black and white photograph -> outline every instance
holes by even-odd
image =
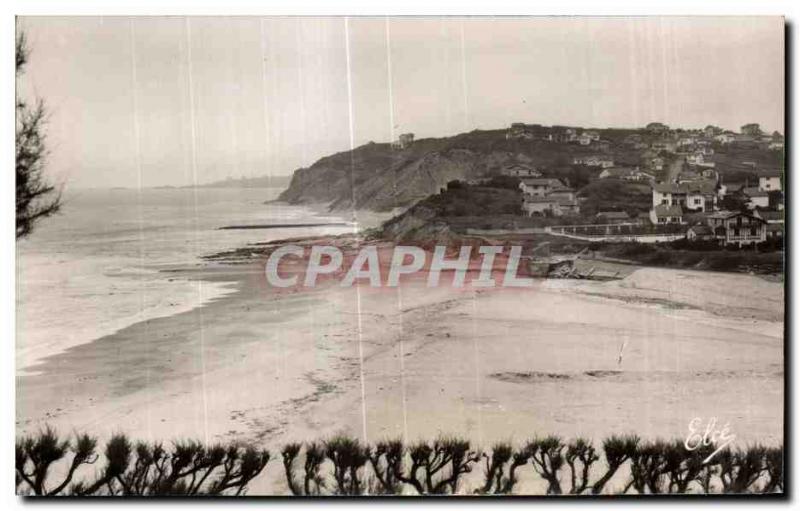
[[[5,343],[14,368],[15,491],[21,502],[43,497],[524,497],[625,500],[661,496],[786,498],[788,485],[787,250],[788,183],[787,56],[791,21],[780,15],[724,15],[711,15],[85,15],[18,15],[14,17],[15,160],[14,327]]]

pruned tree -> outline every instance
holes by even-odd
[[[767,469],[766,456],[767,452],[766,448],[760,445],[755,445],[747,448],[734,450],[726,449],[717,454],[720,470],[719,475],[723,493],[734,493],[739,494],[753,492],[755,484]]]
[[[714,466],[704,461],[712,455],[715,449],[712,445],[699,445],[695,450],[687,450],[683,441],[675,440],[666,446],[664,470],[668,480],[667,493],[687,493],[690,484],[697,481],[701,487],[708,478],[705,471]]]
[[[560,437],[551,435],[543,438],[534,440],[528,444],[528,448],[531,453],[531,460],[535,471],[548,483],[547,494],[561,494],[562,490],[559,478],[559,472],[565,461],[562,452],[565,446]]]
[[[61,440],[55,430],[48,426],[35,437],[28,436],[17,441],[15,446],[16,462],[16,486],[19,490],[21,483],[26,483],[30,491],[36,495],[57,495],[63,492],[72,482],[78,468],[82,465],[92,464],[97,460],[96,449],[97,440],[87,435],[77,435],[74,444],[67,440]],[[53,488],[48,489],[46,484],[51,466],[65,457],[71,451],[73,455],[65,476],[62,481]]]
[[[506,442],[501,442],[495,444],[492,448],[491,456],[487,453],[482,453],[485,463],[484,477],[485,477],[483,486],[475,490],[475,493],[488,494],[498,494],[505,493],[506,483],[507,478],[505,474],[506,466],[512,458],[513,452],[511,444]]]
[[[61,204],[61,191],[56,189],[46,178],[44,173],[47,154],[45,126],[47,119],[47,111],[42,100],[36,100],[32,106],[18,95],[16,101],[15,143],[16,189],[16,239],[29,235],[38,221],[59,211]],[[19,77],[23,74],[30,55],[25,32],[19,30],[16,39],[16,76]]]
[[[589,481],[591,468],[594,463],[600,459],[591,443],[583,438],[577,438],[569,442],[565,455],[565,459],[570,471],[570,494],[582,494],[590,485]]]
[[[47,427],[36,435],[19,440],[16,447],[17,491],[23,494],[29,493],[46,496],[63,495],[83,496],[96,495],[154,496],[169,495],[218,495],[227,494],[242,495],[250,481],[262,472],[270,458],[269,451],[233,444],[226,447],[218,445],[206,447],[199,442],[177,442],[169,452],[159,444],[138,443],[134,446],[125,434],[116,434],[109,439],[103,452],[104,466],[91,480],[75,480],[81,466],[94,464],[100,457],[96,453],[97,440],[87,435],[77,435],[74,443],[61,439],[52,428]],[[47,484],[51,466],[63,459],[66,463],[66,473],[57,485],[51,488]],[[71,452],[71,460],[66,456]]]
[[[666,473],[668,444],[661,440],[657,440],[638,445],[631,458],[631,478],[623,493],[626,493],[631,486],[640,494],[644,494],[649,491],[652,494],[663,493],[663,481]]]
[[[374,449],[368,449],[368,456],[372,472],[377,481],[378,485],[375,489],[376,493],[385,494],[399,494],[402,489],[402,484],[397,478],[395,474],[398,470],[394,467],[402,463],[403,451],[403,446],[400,440],[379,441]]]
[[[772,447],[765,450],[765,468],[768,478],[767,482],[762,491],[765,493],[784,492],[783,448],[777,447]]]
[[[337,435],[324,443],[325,453],[334,465],[334,477],[336,484],[336,493],[343,495],[362,495],[366,487],[362,472],[364,467],[369,459],[369,449],[364,446],[356,439],[343,435]]]
[[[400,481],[411,486],[420,494],[444,494],[449,492],[454,495],[457,491],[459,479],[463,474],[471,472],[472,465],[480,460],[480,453],[471,450],[469,441],[456,438],[439,438],[432,443],[420,442],[410,447],[408,452],[412,465],[407,473],[404,469],[403,457],[397,452],[392,453],[391,463],[395,478]]]

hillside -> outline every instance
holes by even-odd
[[[576,157],[598,156],[612,160],[616,166],[639,167],[662,180],[686,168],[684,161],[687,153],[676,150],[676,141],[685,136],[702,137],[702,132],[677,129],[666,135],[643,129],[614,129],[576,130],[592,132],[598,139],[585,146],[562,138],[565,133],[577,131],[561,126],[546,127],[530,124],[516,133],[513,124],[511,129],[478,130],[449,137],[416,140],[403,149],[393,148],[391,144],[371,142],[355,149],[322,158],[309,167],[295,170],[288,188],[277,199],[294,204],[315,203],[327,204],[331,210],[364,209],[387,211],[400,207],[407,207],[426,197],[439,192],[452,180],[470,181],[499,175],[504,167],[520,164],[535,167],[547,177],[559,178],[564,184],[581,191],[588,211],[615,209],[641,211],[649,208],[647,187],[610,183],[582,189],[597,181],[601,168],[573,164]],[[712,141],[714,155],[709,157],[724,183],[757,181],[756,168],[782,167],[781,153],[754,146],[722,145]]]
[[[335,154],[321,159],[309,167],[296,170],[289,187],[278,199],[294,204],[313,203],[328,203],[331,210],[349,209],[353,207],[384,211],[399,207],[405,207],[441,190],[450,181],[498,175],[503,167],[517,163],[543,167],[545,174],[561,178],[573,186],[582,187],[599,171],[577,168],[571,165],[573,157],[580,155],[596,154],[598,149],[540,140],[506,139],[506,129],[484,131],[478,130],[446,138],[417,140],[409,147],[402,150],[392,149],[391,144],[369,143],[353,150]],[[600,130],[604,137],[618,137],[619,130]]]

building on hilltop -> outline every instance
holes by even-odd
[[[414,139],[414,135],[415,134],[411,133],[400,134],[398,139],[392,142],[392,148],[401,150],[406,148],[413,144]]]
[[[669,132],[669,127],[663,123],[657,122],[651,122],[644,128],[648,131],[655,134],[665,134]]]

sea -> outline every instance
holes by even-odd
[[[16,244],[16,370],[18,375],[29,373],[28,369],[43,358],[112,333],[138,322],[188,311],[235,290],[231,283],[198,283],[162,270],[172,267],[200,265],[204,256],[254,243],[308,235],[343,234],[359,227],[354,218],[334,215],[314,208],[271,202],[282,190],[277,188],[179,188],[123,189],[74,189],[65,193],[61,213],[39,223],[33,234]],[[232,225],[310,224],[346,224],[315,227],[285,227],[273,229],[219,229]]]

